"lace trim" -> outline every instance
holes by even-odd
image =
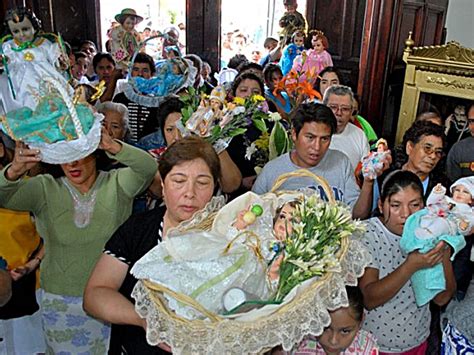
[[[102,172],[100,172],[93,186],[89,192],[85,195],[82,194],[75,189],[70,183],[67,178],[63,177],[61,179],[62,183],[65,185],[71,196],[73,201],[74,213],[73,217],[74,219],[74,224],[79,228],[83,228],[87,227],[90,223],[94,210],[96,203],[96,199],[99,186],[104,175]]]
[[[184,321],[174,315],[172,316],[157,307],[152,299],[150,290],[146,288],[141,280],[136,284],[131,296],[136,300],[135,309],[142,318],[146,318],[148,324],[146,337],[149,344],[154,345],[164,342],[171,345],[174,354],[186,353],[229,354],[255,353],[281,344],[284,349],[288,351],[308,334],[316,336],[321,334],[325,326],[329,325],[330,321],[328,310],[332,310],[349,305],[344,285],[356,286],[358,277],[363,275],[365,267],[369,264],[371,258],[369,253],[363,244],[357,240],[353,239],[341,261],[342,271],[329,273],[319,280],[312,280],[298,290],[293,299],[279,306],[266,306],[260,310],[270,307],[274,307],[273,313],[266,311],[267,315],[252,318],[244,314],[233,319],[224,319],[216,323],[212,323],[208,321]]]

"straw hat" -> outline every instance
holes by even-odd
[[[137,18],[136,19],[136,24],[140,23],[143,19],[143,17],[139,16],[134,9],[128,8],[126,8],[122,10],[120,14],[118,14],[115,16],[115,20],[120,23],[124,23],[123,22],[127,16],[128,18],[129,16]]]

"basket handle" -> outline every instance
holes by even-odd
[[[142,280],[145,286],[150,289],[154,291],[162,292],[163,294],[167,294],[171,296],[180,302],[192,307],[204,315],[208,318],[215,323],[220,321],[221,317],[209,311],[198,302],[192,298],[184,294],[175,292],[164,286],[154,283],[149,280]],[[165,309],[170,316],[173,316],[168,308],[164,306],[163,309]],[[152,295],[155,301],[158,301],[154,295]]]
[[[327,197],[330,204],[335,204],[336,202],[333,192],[328,183],[326,179],[317,175],[306,169],[300,169],[295,171],[283,174],[278,177],[275,182],[270,192],[274,192],[287,180],[294,177],[309,177],[313,179],[322,187],[325,192]]]

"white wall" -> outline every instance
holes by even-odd
[[[465,47],[474,48],[474,0],[450,0],[449,2],[446,22],[447,34],[447,41],[455,40]]]

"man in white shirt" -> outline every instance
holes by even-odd
[[[331,109],[336,117],[337,123],[336,133],[332,137],[330,148],[336,150],[343,152],[349,159],[354,171],[361,159],[369,153],[370,147],[366,136],[361,129],[350,123],[354,107],[354,97],[351,88],[341,85],[335,85],[328,88],[324,95],[323,103]]]

